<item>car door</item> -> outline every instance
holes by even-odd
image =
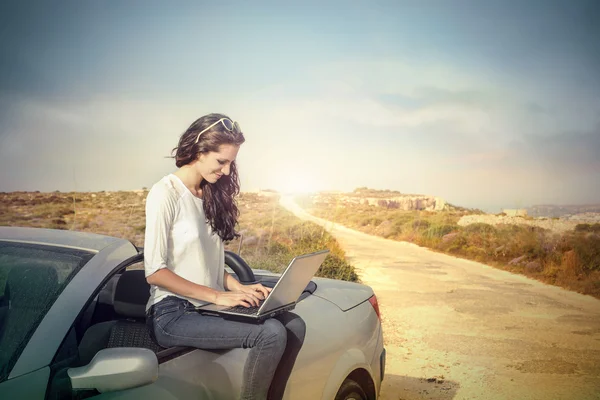
[[[153,383],[139,387],[116,392],[103,393],[94,397],[94,399],[144,399],[150,400],[171,399],[175,400],[194,399],[227,399],[238,398],[244,361],[247,351],[242,349],[237,349],[219,352],[209,352],[201,350],[194,350],[167,360],[159,360],[159,367],[158,379]]]
[[[55,345],[46,333],[53,330],[53,315],[52,310],[56,309],[55,304],[83,265],[93,257],[94,253],[88,250],[51,245],[29,241],[24,242],[13,238],[1,238],[0,243],[0,306],[2,318],[0,322],[0,399],[44,399],[50,373],[49,363],[65,333],[62,333]]]
[[[92,293],[87,306],[78,319],[71,328],[70,334],[62,344],[51,367],[52,371],[48,398],[60,398],[129,399],[228,399],[238,397],[241,382],[243,367],[248,350],[242,349],[219,351],[210,351],[188,348],[167,349],[156,354],[157,366],[157,376],[154,381],[137,387],[131,387],[123,390],[101,393],[96,390],[84,390],[72,391],[70,385],[69,370],[82,367],[81,358],[73,355],[81,352],[82,338],[95,322],[110,323],[110,309],[117,281],[124,270],[136,270],[143,269],[143,260],[141,256],[136,256],[121,264],[119,268],[107,275],[100,286]],[[119,375],[114,375],[112,379],[119,379]],[[117,352],[121,349],[110,349]]]

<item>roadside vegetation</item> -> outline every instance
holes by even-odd
[[[145,228],[145,201],[147,190],[140,191],[47,193],[33,192],[22,192],[0,193],[0,226],[17,226],[72,230],[110,235],[127,239],[137,246],[143,247]],[[240,212],[239,230],[242,234],[240,238],[226,244],[226,249],[238,253],[254,268],[280,272],[286,267],[294,256],[323,249],[330,249],[330,254],[318,271],[317,276],[358,282],[359,278],[353,266],[346,261],[344,252],[333,237],[316,224],[302,221],[278,205],[278,195],[260,196],[255,193],[242,193],[237,201]]]
[[[255,193],[244,193],[240,196],[238,204],[240,208],[240,231],[242,236],[227,245],[228,250],[238,253],[254,268],[265,269],[277,272],[281,272],[289,263],[294,256],[325,249],[329,249],[330,253],[316,275],[323,277],[358,282],[359,278],[353,266],[346,261],[344,251],[333,237],[321,227],[311,222],[302,221],[286,210],[278,204],[279,197],[275,195],[271,196],[261,196]]]
[[[515,224],[491,225],[482,222],[459,227],[458,222],[463,215],[480,214],[480,210],[470,210],[454,207],[446,211],[408,211],[363,204],[339,204],[325,203],[313,204],[305,198],[298,201],[309,212],[316,216],[371,234],[394,240],[411,242],[436,251],[484,263],[488,265],[525,275],[541,281],[600,298],[600,224],[578,224],[574,230],[562,233],[531,226]]]

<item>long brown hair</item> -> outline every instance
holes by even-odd
[[[235,197],[239,194],[240,186],[236,164],[234,160],[230,165],[230,175],[224,175],[214,183],[210,183],[205,180],[202,181],[201,186],[203,197],[203,206],[206,217],[212,228],[224,241],[229,241],[239,236],[235,229],[237,224],[239,213]],[[190,126],[181,136],[177,147],[173,149],[177,168],[195,161],[200,153],[217,152],[222,144],[238,145],[244,143],[245,139],[242,133],[238,131],[230,131],[225,128],[222,123],[218,123],[201,134],[197,144],[195,142],[198,134],[206,129],[211,125],[223,118],[230,118],[222,114],[213,113],[204,116],[193,122]]]

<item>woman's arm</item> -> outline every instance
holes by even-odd
[[[226,271],[224,271],[224,278],[223,280],[225,289],[227,290],[234,291],[239,290],[244,286]]]
[[[197,284],[179,276],[170,270],[163,267],[146,278],[149,284],[158,286],[178,295],[212,303],[215,303],[218,291],[206,286]]]
[[[216,290],[206,286],[197,284],[183,278],[166,268],[162,268],[147,277],[147,283],[158,286],[178,295],[212,303],[219,305],[232,306],[240,305],[248,307],[258,305],[259,298],[254,294],[238,291],[225,291]]]

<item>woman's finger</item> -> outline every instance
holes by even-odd
[[[249,308],[247,307],[251,307],[251,304],[250,304],[246,301],[242,299],[238,300],[238,301],[236,305],[240,305]]]
[[[246,306],[251,306],[255,305],[252,300],[252,297],[245,293],[241,293],[238,295],[239,301],[243,302],[248,305]]]
[[[266,296],[263,290],[260,289],[262,288],[257,287],[255,288],[254,289],[254,295],[255,295],[261,300],[265,299],[266,297]]]
[[[268,294],[269,293],[272,291],[272,288],[261,285],[261,289]]]
[[[258,305],[258,300],[254,295],[250,294],[245,294],[245,297],[246,299],[251,305],[256,306]]]
[[[260,292],[264,297],[265,299],[270,291],[264,286],[262,284],[258,284],[256,290]]]

